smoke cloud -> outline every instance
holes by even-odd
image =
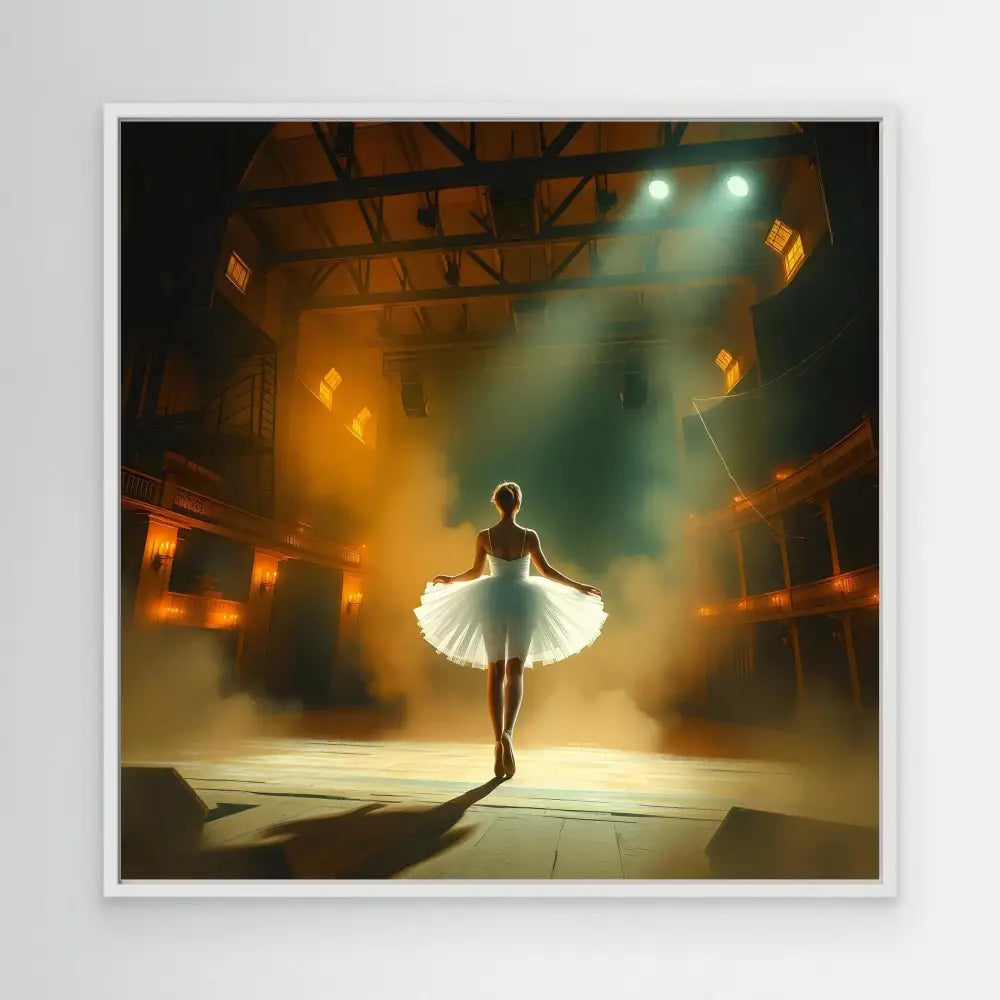
[[[684,580],[674,530],[681,512],[668,510],[661,496],[647,500],[648,515],[657,519],[669,557],[619,557],[594,579],[566,554],[546,549],[548,557],[564,574],[601,587],[609,617],[603,633],[594,645],[560,664],[540,665],[526,673],[526,697],[518,725],[520,741],[541,745],[596,744],[637,750],[658,748],[663,724],[671,718],[671,704],[685,694],[690,682],[691,598]],[[476,532],[492,522],[488,496],[484,497],[482,524],[446,525],[447,498],[458,488],[454,477],[445,473],[443,456],[430,445],[410,442],[392,454],[390,482],[383,482],[370,548],[363,627],[363,647],[379,698],[406,697],[408,731],[418,735],[461,738],[490,734],[484,700],[485,674],[449,663],[423,641],[413,611],[427,582],[439,573],[457,573],[471,566]],[[530,497],[519,519],[532,524]]]

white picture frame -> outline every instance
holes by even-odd
[[[864,105],[814,103],[805,107],[745,106],[732,102],[696,102],[672,107],[657,103],[616,102],[612,104],[492,103],[374,102],[370,103],[263,104],[117,103],[104,106],[103,501],[103,892],[106,897],[543,897],[588,898],[891,897],[897,894],[897,705],[899,585],[897,530],[898,488],[897,303],[897,119],[889,109]],[[879,728],[880,878],[876,881],[772,881],[596,880],[592,881],[416,880],[292,882],[166,881],[123,882],[119,877],[120,614],[119,353],[119,126],[122,121],[221,120],[484,120],[491,119],[621,120],[626,119],[878,120],[880,127],[881,248],[880,345],[880,724]]]

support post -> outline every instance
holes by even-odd
[[[804,672],[797,623],[796,619],[790,618],[788,624],[792,642],[797,693],[800,699],[804,697]],[[787,545],[782,517],[779,513],[775,520],[778,532],[778,539],[782,565],[784,584],[786,595],[790,598],[791,585],[790,566]]]
[[[265,665],[272,607],[279,563],[279,558],[272,553],[255,548],[244,624],[239,639],[237,654],[237,675],[242,688],[251,688],[263,683],[265,678]]]
[[[784,585],[785,591],[790,591],[791,587],[790,565],[782,515],[778,514],[775,519],[777,530],[780,555],[781,559]]]
[[[169,588],[170,575],[177,543],[178,531],[176,526],[149,516],[147,520],[146,535],[141,564],[139,568],[134,607],[135,623],[147,627],[161,624],[165,619],[164,601]]]
[[[860,711],[862,707],[859,674],[853,632],[852,614],[848,611],[841,614],[845,646],[847,653],[851,692],[852,705],[856,711]]]
[[[342,575],[342,584],[340,600],[339,629],[337,639],[337,673],[333,680],[333,691],[338,700],[345,699],[351,702],[363,694],[364,682],[361,671],[360,640],[360,617],[363,605],[363,581],[360,573],[345,570]]]
[[[831,556],[832,573],[839,576],[841,572],[840,562],[830,499],[828,490],[823,492],[818,499],[823,513]]]
[[[740,598],[746,598],[748,593],[747,587],[741,529],[737,528],[733,534],[734,543],[737,559],[740,589]]]
[[[789,627],[792,643],[797,694],[800,701],[804,696],[805,692],[804,679],[804,675],[797,621],[794,618],[789,620]]]

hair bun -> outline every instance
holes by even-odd
[[[523,495],[521,489],[517,483],[510,481],[499,483],[493,492],[492,500],[504,513],[509,515],[521,504]]]

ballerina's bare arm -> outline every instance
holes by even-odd
[[[454,576],[440,575],[434,578],[433,583],[449,583],[460,582],[475,579],[482,575],[485,565],[487,552],[486,547],[486,532],[482,531],[477,534],[475,549],[473,568]]]
[[[547,560],[541,548],[537,533],[533,530],[527,530],[526,545],[535,566],[541,575],[549,579],[573,588],[585,594],[600,597],[602,592],[597,588],[580,583],[565,576],[555,569]]]

